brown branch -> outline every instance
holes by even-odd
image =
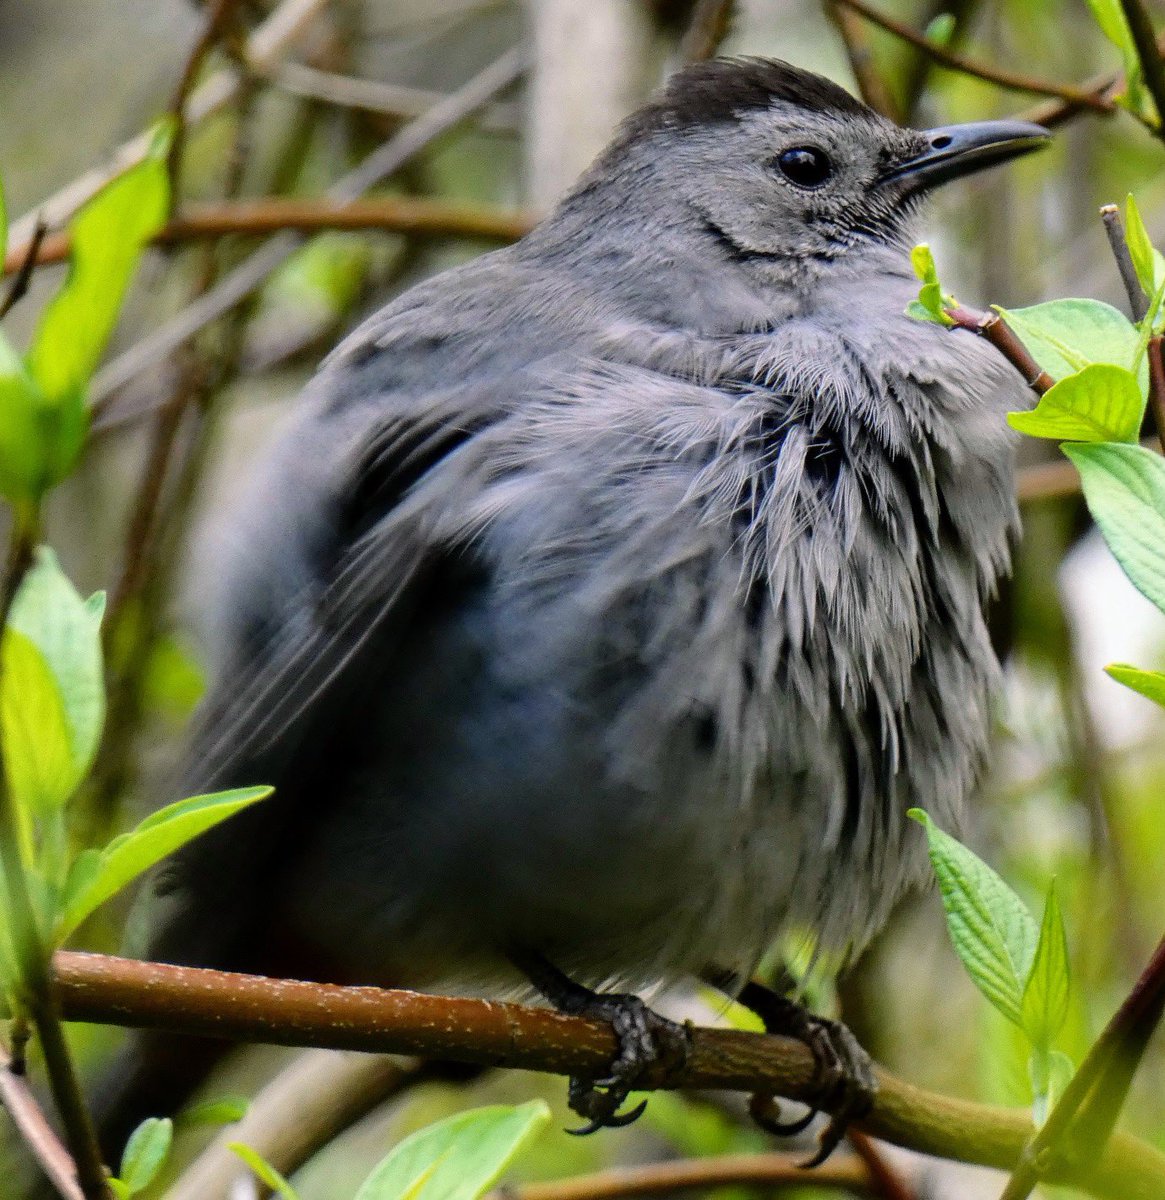
[[[1042,396],[1055,382],[1050,375],[1039,366],[1018,337],[998,313],[981,311],[960,306],[943,310],[956,327],[967,330],[985,338],[1018,370],[1030,388]]]
[[[247,1040],[419,1055],[423,1057],[593,1077],[608,1069],[617,1044],[607,1024],[514,1004],[368,988],[348,988],[147,963],[96,955],[61,952],[54,959],[56,983],[67,1018]],[[1029,1113],[974,1104],[926,1092],[879,1070],[879,1089],[871,1112],[859,1123],[869,1134],[924,1153],[1011,1169],[1032,1132]],[[813,1097],[815,1069],[811,1052],[800,1042],[780,1037],[717,1029],[692,1030],[689,1055],[683,1068],[645,1078],[643,1087],[692,1088],[770,1092],[803,1102]],[[1158,1200],[1165,1192],[1165,1155],[1129,1136],[1117,1134],[1100,1160],[1084,1165],[1071,1182],[1111,1200]]]
[[[13,256],[15,276],[6,294],[0,304],[0,321],[4,318],[27,292],[48,229],[43,221],[38,220],[30,240],[22,249],[20,254]]]
[[[894,121],[901,121],[900,108],[874,62],[872,50],[864,28],[856,12],[833,0],[826,0],[825,6],[826,14],[837,29],[843,43],[849,63],[863,101],[876,111]]]
[[[59,1139],[21,1075],[13,1070],[13,1062],[6,1051],[0,1046],[0,1102],[7,1111],[16,1129],[62,1200],[86,1200],[76,1180],[76,1170],[72,1158]]]
[[[927,54],[936,62],[951,69],[995,84],[1006,89],[1056,98],[1082,108],[1090,108],[1107,114],[1115,109],[1111,101],[1091,89],[1058,84],[981,63],[937,44],[908,25],[880,12],[862,0],[835,0],[840,4],[860,14],[867,20]]]
[[[1027,1146],[1000,1200],[1025,1200],[1041,1179],[1047,1180],[1052,1173],[1082,1162],[1094,1161],[1108,1141],[1148,1043],[1165,1011],[1165,938],[1161,939],[1145,970],[1091,1049],[1036,1137]]]
[[[1141,68],[1143,79],[1155,105],[1158,117],[1157,136],[1165,141],[1165,67],[1149,15],[1141,0],[1120,0]]]
[[[1132,259],[1119,209],[1116,205],[1106,204],[1099,209],[1107,237],[1127,296],[1134,321],[1140,322],[1146,314],[1150,301],[1140,282]]]
[[[1147,350],[1149,373],[1149,387],[1148,404],[1152,413],[1160,448],[1165,454],[1165,364],[1163,360],[1162,335],[1154,335],[1149,339]]]
[[[684,63],[693,63],[705,61],[715,56],[731,30],[736,10],[735,0],[698,0],[679,48],[679,56]]]
[[[777,1153],[759,1153],[752,1155],[729,1155],[671,1161],[617,1168],[566,1179],[506,1188],[494,1194],[489,1200],[623,1200],[628,1197],[649,1196],[726,1186],[826,1188],[865,1192],[870,1189],[870,1175],[855,1156],[839,1157],[807,1173],[794,1156]]]
[[[415,237],[459,237],[501,242],[516,241],[533,227],[535,216],[523,212],[428,198],[388,196],[337,203],[326,198],[270,197],[233,202],[191,205],[167,224],[154,238],[155,244],[171,245],[231,235],[266,236],[283,230],[307,234],[329,230],[384,231]],[[66,260],[70,251],[69,234],[62,232],[45,238],[35,254],[34,265],[43,266]],[[4,274],[17,270],[30,257],[28,244],[9,251],[4,263]]]

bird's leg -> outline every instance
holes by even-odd
[[[774,1097],[759,1092],[750,1100],[750,1114],[761,1127],[774,1134],[786,1137],[803,1131],[820,1111],[828,1110],[832,1116],[819,1141],[817,1153],[804,1166],[812,1167],[824,1162],[844,1137],[849,1123],[868,1113],[878,1088],[872,1061],[845,1024],[816,1014],[781,994],[752,980],[736,991],[737,978],[730,972],[712,968],[705,975],[708,982],[731,995],[760,1018],[768,1033],[791,1037],[804,1043],[813,1052],[815,1063],[812,1106],[807,1116],[792,1122],[779,1121]]]
[[[583,1127],[568,1131],[581,1136],[602,1128],[625,1126],[636,1120],[646,1108],[646,1100],[625,1112],[618,1112],[627,1097],[648,1070],[660,1066],[670,1070],[683,1065],[688,1049],[687,1029],[655,1013],[638,996],[628,993],[600,993],[578,984],[538,953],[516,950],[509,955],[512,962],[550,1003],[563,1013],[608,1021],[618,1041],[619,1050],[607,1076],[597,1079],[570,1077],[568,1096],[570,1108],[587,1121]]]

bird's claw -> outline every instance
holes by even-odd
[[[777,1102],[770,1094],[755,1094],[750,1103],[750,1115],[767,1132],[785,1136],[802,1132],[821,1111],[829,1111],[830,1119],[819,1140],[817,1152],[802,1166],[809,1168],[823,1163],[843,1139],[849,1124],[865,1115],[871,1108],[878,1087],[871,1058],[844,1024],[812,1013],[790,1000],[755,984],[748,984],[739,999],[760,1016],[768,1032],[798,1039],[812,1051],[815,1064],[814,1075],[810,1085],[810,1110],[804,1117],[788,1123],[779,1119]]]
[[[686,1059],[688,1036],[685,1028],[657,1014],[635,995],[622,993],[609,994],[593,993],[581,1015],[608,1021],[618,1040],[619,1050],[608,1075],[599,1079],[572,1077],[569,1083],[568,1100],[571,1110],[586,1119],[586,1125],[567,1131],[580,1137],[602,1128],[624,1127],[637,1120],[646,1107],[646,1099],[623,1113],[619,1111],[629,1095],[649,1070],[659,1067],[669,1070],[681,1066]]]

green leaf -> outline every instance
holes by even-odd
[[[1033,1108],[1033,1124],[1040,1129],[1046,1122],[1049,1113],[1062,1096],[1075,1071],[1075,1065],[1065,1053],[1036,1048],[1029,1059],[1028,1068],[1034,1101]]]
[[[1136,374],[1142,395],[1147,395],[1148,374],[1139,331],[1131,321],[1111,305],[1088,299],[1067,298],[1013,310],[997,309],[1021,339],[1040,367],[1058,381],[1094,363],[1106,363],[1124,368]]]
[[[44,401],[23,360],[0,332],[0,495],[12,502],[32,499],[40,495],[43,470],[40,423]]]
[[[1134,197],[1130,193],[1126,199],[1125,232],[1128,249],[1139,281],[1147,296],[1152,296],[1160,285],[1157,275],[1157,263],[1155,259],[1155,252]]]
[[[355,1200],[475,1200],[491,1188],[524,1145],[550,1123],[550,1111],[544,1101],[537,1100],[518,1106],[490,1106],[467,1111],[438,1122],[410,1136],[393,1149],[372,1171],[356,1194]]]
[[[1066,932],[1053,885],[1047,894],[1035,957],[1023,991],[1022,1004],[1023,1027],[1034,1047],[1047,1049],[1062,1029],[1068,1013],[1069,987],[1069,971]]]
[[[298,1194],[287,1180],[255,1150],[240,1142],[228,1143],[228,1148],[237,1155],[266,1186],[285,1200],[298,1200]]]
[[[172,1120],[165,1118],[148,1118],[138,1125],[129,1138],[122,1156],[119,1177],[129,1196],[138,1194],[149,1186],[165,1163],[171,1147],[173,1128]]]
[[[948,46],[956,30],[957,24],[955,14],[948,12],[940,12],[927,24],[924,34],[927,40],[941,47]]]
[[[956,300],[942,292],[933,256],[928,244],[921,243],[913,247],[911,254],[911,263],[916,276],[922,283],[917,300],[908,305],[906,313],[913,318],[932,321],[947,326],[953,325],[953,321],[945,313],[944,308],[954,306]]]
[[[1119,0],[1088,0],[1088,4],[1099,27],[1107,39],[1123,51],[1135,50],[1128,25]]]
[[[245,1096],[229,1095],[216,1098],[190,1107],[182,1112],[180,1119],[183,1125],[216,1126],[237,1123],[245,1117],[250,1107],[250,1102]]]
[[[907,813],[925,827],[931,860],[945,907],[951,941],[975,985],[1001,1013],[1017,1024],[1022,1024],[1022,1002],[1024,985],[1030,974],[1039,937],[1036,924],[1018,896],[991,868],[958,841],[938,828],[924,810],[913,808]]]
[[[1161,610],[1165,612],[1165,458],[1139,446],[1100,443],[1096,444],[1068,444],[1062,448],[1080,472],[1087,505],[1110,549],[1133,584]]]
[[[32,842],[31,830],[34,817],[58,807],[70,796],[78,779],[66,714],[57,682],[42,654],[29,638],[10,628],[3,639],[0,672],[0,735],[3,739],[5,772],[21,830],[21,848],[27,865],[31,862]]]
[[[1135,376],[1124,368],[1100,363],[1090,365],[1054,384],[1040,399],[1034,411],[1008,413],[1008,420],[1013,428],[1030,436],[1088,442],[1137,442],[1146,403]]]
[[[127,287],[146,243],[165,223],[169,204],[166,159],[172,129],[168,123],[160,127],[148,156],[103,187],[79,212],[71,225],[72,243],[71,267],[65,284],[44,311],[29,348],[27,365],[45,401],[41,412],[45,468],[40,488],[52,486],[67,474],[79,453],[88,426],[85,391],[116,323]]]
[[[25,673],[7,683],[0,679],[0,699],[6,728],[23,720],[32,723],[32,733],[37,735],[36,721],[44,720],[42,756],[51,761],[40,774],[41,781],[52,786],[38,792],[31,801],[40,810],[64,804],[88,771],[98,746],[105,713],[104,677],[100,633],[105,598],[99,593],[83,601],[61,569],[51,549],[41,546],[13,602],[8,624],[13,647],[19,647],[21,637],[36,649],[49,677],[43,678],[25,649],[9,650],[6,639],[4,658],[15,655],[14,669]],[[23,711],[35,702],[39,716]],[[46,695],[50,685],[57,694],[54,701]],[[63,752],[59,742],[62,733],[65,744]]]
[[[1160,705],[1165,707],[1165,673],[1141,669],[1123,664],[1112,664],[1103,668],[1111,678]]]
[[[270,787],[251,787],[189,798],[167,806],[143,820],[133,831],[119,836],[98,852],[95,867],[92,854],[85,856],[86,864],[76,882],[72,872],[62,898],[63,910],[58,922],[55,940],[62,941],[99,906],[163,858],[202,833],[243,809],[272,794]]]

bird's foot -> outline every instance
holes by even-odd
[[[627,1111],[620,1111],[629,1095],[649,1072],[676,1070],[685,1063],[689,1041],[687,1028],[658,1015],[633,993],[600,993],[579,985],[539,956],[515,955],[514,960],[535,986],[561,1012],[608,1022],[616,1037],[619,1049],[606,1076],[596,1079],[574,1076],[569,1080],[568,1101],[571,1109],[585,1120],[584,1126],[567,1131],[580,1137],[606,1127],[623,1127],[637,1120],[646,1107],[646,1099]]]
[[[778,1102],[772,1095],[760,1093],[753,1096],[750,1103],[750,1113],[756,1122],[768,1132],[785,1136],[802,1132],[821,1111],[829,1111],[831,1117],[819,1140],[817,1153],[803,1166],[814,1167],[825,1161],[842,1140],[851,1121],[862,1118],[870,1109],[878,1088],[872,1061],[848,1028],[840,1022],[812,1013],[801,1005],[758,984],[749,982],[740,994],[739,1001],[761,1018],[767,1032],[794,1038],[804,1043],[813,1053],[815,1064],[809,1112],[802,1118],[789,1122],[780,1120]]]

